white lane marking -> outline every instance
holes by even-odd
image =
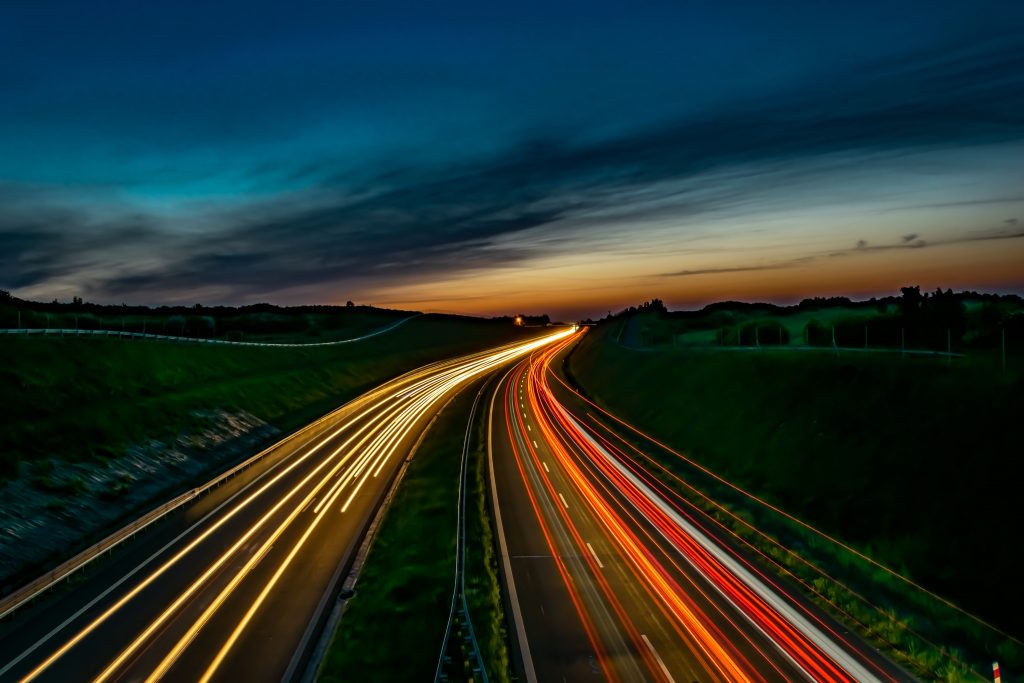
[[[647,636],[642,634],[642,638],[648,648],[656,660],[663,673],[670,683],[674,683],[674,680],[662,659]]]
[[[546,472],[550,473],[550,471],[546,463],[547,462],[542,461],[542,464]]]
[[[603,569],[604,567],[603,563],[600,560],[591,544],[588,541],[586,544],[596,562],[599,567]]]
[[[558,495],[566,509],[568,509],[568,504],[562,493],[559,493]]]
[[[796,608],[770,589],[760,580],[669,506],[665,499],[656,493],[597,442],[576,418],[570,415],[563,409],[562,413],[573,423],[577,430],[607,462],[611,464],[649,500],[659,507],[677,526],[714,556],[739,579],[767,602],[785,619],[819,647],[848,673],[858,680],[870,683],[882,681],[850,655],[838,644],[796,610]],[[801,671],[806,671],[788,652],[744,611],[740,608],[739,613],[770,640],[776,648],[781,653]],[[714,582],[710,582],[716,591],[732,604],[732,599]],[[659,533],[671,543],[676,544],[663,532]],[[691,566],[697,566],[687,558]]]
[[[537,448],[539,447],[536,441],[534,440],[532,440],[533,445],[536,449]]]
[[[531,425],[527,425],[528,431],[532,431],[531,427],[529,426]]]

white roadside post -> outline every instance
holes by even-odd
[[[999,664],[998,662],[993,662],[992,666],[993,670],[994,683],[1001,683],[1001,676]]]

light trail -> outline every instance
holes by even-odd
[[[224,534],[228,523],[244,512],[262,507],[254,522],[233,533],[225,551],[216,553],[200,567],[198,575],[157,607],[156,616],[144,623],[94,679],[98,683],[123,674],[142,653],[162,653],[159,664],[143,674],[149,682],[166,676],[208,623],[221,612],[248,577],[272,555],[272,549],[296,526],[298,537],[249,605],[231,609],[242,614],[201,678],[211,679],[243,635],[244,630],[300,553],[313,533],[346,492],[350,494],[339,510],[344,514],[367,482],[379,477],[438,405],[477,377],[490,372],[573,333],[570,328],[530,341],[510,344],[488,351],[432,364],[408,373],[355,401],[352,410],[320,434],[310,445],[297,451],[275,475],[252,492],[227,507],[189,541],[21,677],[22,682],[33,681],[131,605],[134,610],[148,610],[137,598],[155,585],[179,578],[183,559],[208,552],[209,539]],[[239,568],[224,572],[230,561],[259,537],[259,546]],[[55,637],[56,629],[5,667],[5,672]],[[187,614],[199,593],[208,596],[198,617]],[[186,626],[180,636],[167,629],[172,622]],[[302,515],[322,493],[309,518]],[[329,444],[333,447],[326,456],[319,453]],[[344,440],[334,448],[334,441],[344,434]],[[214,583],[226,579],[222,587]]]
[[[576,340],[575,336],[531,355],[507,380],[505,422],[520,477],[569,595],[599,658],[608,657],[604,642],[609,626],[597,629],[589,612],[600,604],[581,598],[578,587],[595,584],[626,638],[634,643],[633,656],[644,662],[655,679],[672,680],[670,668],[679,662],[662,660],[646,635],[636,631],[636,619],[644,619],[642,602],[648,599],[663,617],[661,625],[677,635],[705,675],[721,681],[764,681],[761,671],[789,680],[794,676],[817,681],[894,681],[906,678],[894,667],[882,662],[783,587],[685,515],[649,481],[655,479],[636,462],[603,444],[553,393],[547,381],[552,361]],[[598,570],[608,570],[641,589],[641,603],[622,604]],[[591,542],[583,542],[575,526],[594,523],[613,552],[600,560]],[[558,557],[567,553],[579,554],[581,574],[567,570]],[[546,527],[553,522],[565,530],[566,543],[559,545]],[[551,481],[556,464],[570,490]],[[546,496],[557,503],[551,508],[537,504]],[[582,502],[582,510],[566,501],[573,495]],[[602,659],[602,667],[607,673],[617,665]],[[541,449],[551,454],[552,466],[540,454]],[[744,642],[754,659],[736,646]]]

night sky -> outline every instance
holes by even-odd
[[[891,294],[904,284],[1024,292],[1024,2],[922,0],[875,2],[458,2],[188,3],[13,0],[0,7],[0,286],[24,298],[153,304],[342,303],[347,300],[393,307],[487,314],[545,311],[560,317],[599,314],[656,296],[679,308],[724,299],[794,301],[806,296]]]

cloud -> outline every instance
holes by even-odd
[[[765,193],[784,192],[801,162],[827,157],[852,164],[863,155],[1024,139],[1024,48],[1018,39],[980,40],[838,76],[827,86],[818,83],[765,100],[755,100],[613,139],[579,144],[538,137],[485,160],[447,167],[392,167],[361,174],[358,187],[347,186],[330,161],[295,166],[314,187],[203,219],[213,227],[202,234],[181,230],[170,219],[99,215],[93,207],[66,212],[0,208],[0,286],[40,288],[59,277],[83,280],[98,298],[155,301],[173,299],[203,288],[230,302],[272,298],[293,289],[314,288],[328,296],[338,288],[419,280],[516,264],[559,250],[585,249],[593,235],[584,233],[604,216],[619,227],[631,216],[662,210],[679,219],[714,210],[739,207],[754,213],[764,207],[751,201],[751,186]],[[914,232],[895,244],[871,245],[861,239],[852,252],[931,247]],[[794,261],[772,265],[680,271],[669,277],[790,267]],[[721,182],[711,187],[701,180],[716,172]],[[990,235],[968,239],[1009,239]]]
[[[749,272],[784,269],[796,265],[795,261],[787,261],[781,263],[762,265],[728,267],[685,270],[660,274],[661,277],[685,277],[702,275]]]
[[[921,239],[917,233],[902,236],[899,242],[887,244],[871,245],[865,240],[858,240],[855,247],[845,250],[829,252],[827,256],[843,256],[854,253],[927,248],[996,240],[1010,240],[1024,238],[1024,230],[1007,230],[985,230],[964,232],[960,234],[928,241]]]
[[[766,264],[740,265],[676,271],[658,274],[662,277],[682,277],[702,275],[789,269],[825,258],[845,257],[883,251],[915,249],[997,240],[1011,240],[1024,238],[1024,230],[996,230],[994,231],[974,231],[934,241],[925,241],[916,234],[904,235],[898,243],[872,245],[862,239],[857,241],[855,246],[845,250],[817,253]]]

